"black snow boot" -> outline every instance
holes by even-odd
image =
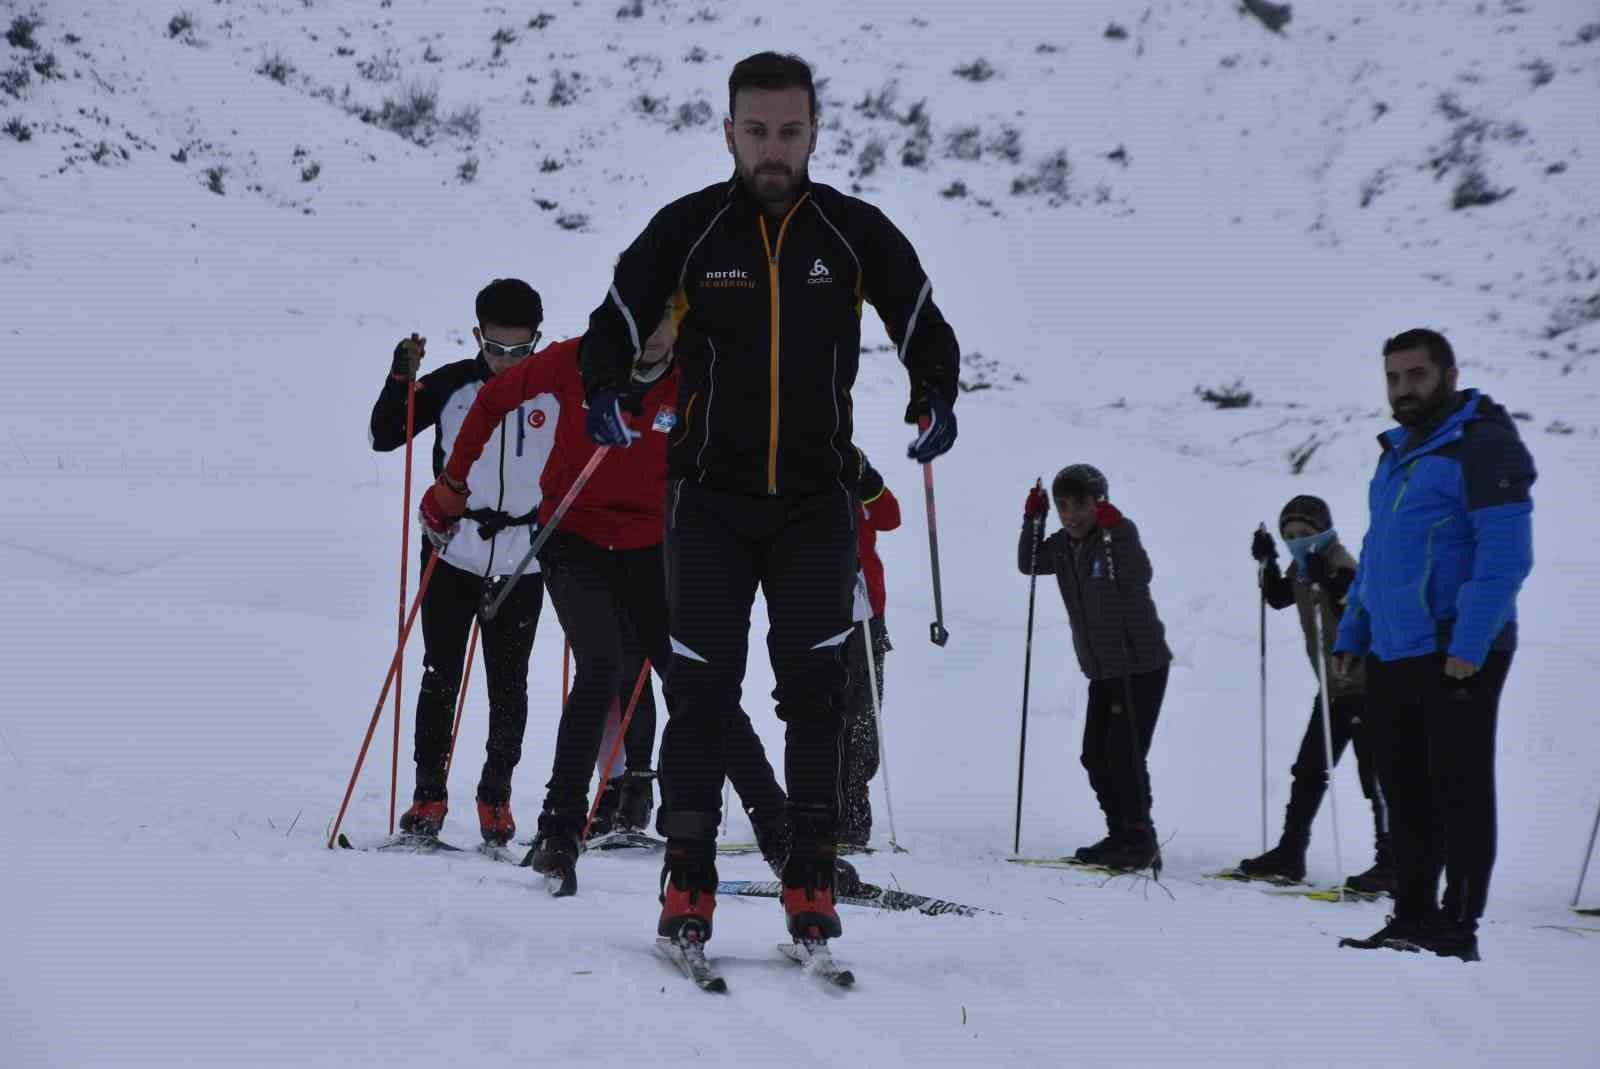
[[[655,771],[648,769],[627,771],[621,778],[620,798],[616,812],[616,826],[619,831],[644,832],[648,827],[654,804],[654,789]]]
[[[1286,836],[1276,847],[1257,857],[1243,860],[1238,864],[1238,870],[1244,875],[1253,879],[1268,880],[1287,883],[1303,883],[1306,873],[1306,845],[1304,841],[1291,839]]]
[[[1161,855],[1154,827],[1150,824],[1135,822],[1127,825],[1112,846],[1101,855],[1098,863],[1110,868],[1133,871],[1149,868],[1158,874],[1161,866]]]
[[[556,897],[570,896],[576,892],[575,866],[580,849],[578,833],[568,822],[545,813],[541,815],[538,832],[529,853],[523,863],[545,878],[548,891]]]
[[[587,839],[592,840],[619,830],[617,820],[622,794],[623,777],[616,777],[608,781],[602,792],[598,804],[588,830]]]
[[[1384,926],[1371,936],[1362,939],[1354,938],[1341,938],[1338,946],[1359,949],[1388,949],[1413,953],[1433,949],[1431,942],[1439,925],[1433,916],[1409,917],[1391,915]]]

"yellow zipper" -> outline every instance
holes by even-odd
[[[769,240],[764,214],[758,219],[769,270],[770,312],[770,378],[768,480],[768,495],[777,495],[776,473],[779,427],[779,362],[780,313],[778,264],[783,240],[788,224],[800,206],[809,197],[808,193],[802,196],[784,217],[775,245]]]

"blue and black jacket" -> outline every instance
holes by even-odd
[[[1396,427],[1380,436],[1382,455],[1369,489],[1370,526],[1362,544],[1358,572],[1340,627],[1335,649],[1389,661],[1444,652],[1480,666],[1491,650],[1510,651],[1516,647],[1516,595],[1533,564],[1530,488],[1537,477],[1533,462],[1506,410],[1476,390],[1462,391],[1455,410],[1416,441],[1410,428]]]

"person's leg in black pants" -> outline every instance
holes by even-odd
[[[1126,818],[1120,808],[1121,798],[1115,787],[1115,780],[1108,765],[1109,753],[1108,733],[1117,723],[1112,714],[1112,705],[1120,700],[1120,679],[1089,681],[1080,762],[1088,775],[1089,783],[1104,814],[1108,831],[1106,838],[1096,845],[1079,851],[1080,860],[1098,860],[1094,857],[1083,857],[1084,851],[1096,854],[1110,847],[1120,836]]]
[[[1433,655],[1386,662],[1369,657],[1368,680],[1368,725],[1378,737],[1381,782],[1386,785],[1396,866],[1395,917],[1406,924],[1428,924],[1437,910],[1437,886],[1443,864],[1442,845],[1438,840],[1428,765],[1429,759],[1425,712],[1428,691],[1436,687],[1437,660]]]
[[[1106,730],[1105,767],[1118,797],[1117,810],[1124,815],[1125,828],[1130,829],[1124,839],[1155,843],[1152,816],[1153,798],[1147,764],[1147,757],[1166,691],[1169,669],[1164,666],[1156,671],[1127,676],[1112,706],[1112,723]],[[1129,714],[1135,730],[1130,731]]]
[[[762,583],[770,620],[767,643],[776,683],[773,693],[777,715],[786,724],[785,769],[792,845],[785,883],[805,869],[804,878],[826,879],[820,886],[831,887],[836,830],[842,795],[843,725],[847,675],[842,650],[851,630],[853,580],[857,569],[854,499],[839,491],[786,500],[780,522],[763,548]]]
[[[587,816],[588,791],[608,709],[619,693],[623,654],[619,638],[623,615],[616,596],[617,580],[613,555],[575,535],[558,532],[548,540],[541,561],[545,581],[563,629],[572,648],[575,664],[574,682],[560,720],[553,765],[540,822],[540,834],[557,833],[576,842]]]
[[[528,666],[544,598],[544,583],[541,573],[525,574],[519,579],[494,619],[481,624],[481,640],[489,704],[489,726],[485,759],[477,791],[477,799],[489,805],[504,805],[510,801],[512,775],[520,759],[528,712]]]
[[[1445,920],[1468,934],[1474,933],[1485,908],[1497,846],[1495,771],[1495,740],[1500,696],[1509,671],[1512,654],[1491,653],[1479,671],[1467,680],[1450,680],[1442,674],[1442,657],[1433,696],[1425,706],[1428,770],[1436,813],[1435,824],[1441,828],[1446,884],[1442,902]]]
[[[456,702],[462,676],[471,623],[477,609],[482,586],[481,577],[440,561],[435,567],[423,596],[420,613],[424,644],[424,665],[416,706],[414,746],[416,773],[414,802],[447,800],[446,774]],[[424,569],[433,549],[430,545],[422,553]]]

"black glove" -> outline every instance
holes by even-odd
[[[912,399],[907,409],[905,422],[919,425],[919,433],[907,447],[907,457],[919,463],[926,464],[948,451],[953,445],[957,435],[957,424],[951,401],[933,392]]]
[[[618,393],[602,390],[589,395],[586,428],[590,438],[599,445],[627,447],[642,436],[640,432],[632,429],[624,419],[622,402]]]
[[[863,457],[861,474],[858,486],[858,494],[859,500],[865,503],[873,500],[883,493],[885,487],[882,475]]]
[[[1319,587],[1337,601],[1343,600],[1354,577],[1347,571],[1335,571],[1328,557],[1322,553],[1311,553],[1306,557],[1305,574],[1307,579]]]
[[[1274,540],[1264,527],[1259,527],[1254,534],[1251,547],[1251,555],[1256,561],[1265,563],[1270,562],[1275,564],[1277,560],[1277,550]]]

